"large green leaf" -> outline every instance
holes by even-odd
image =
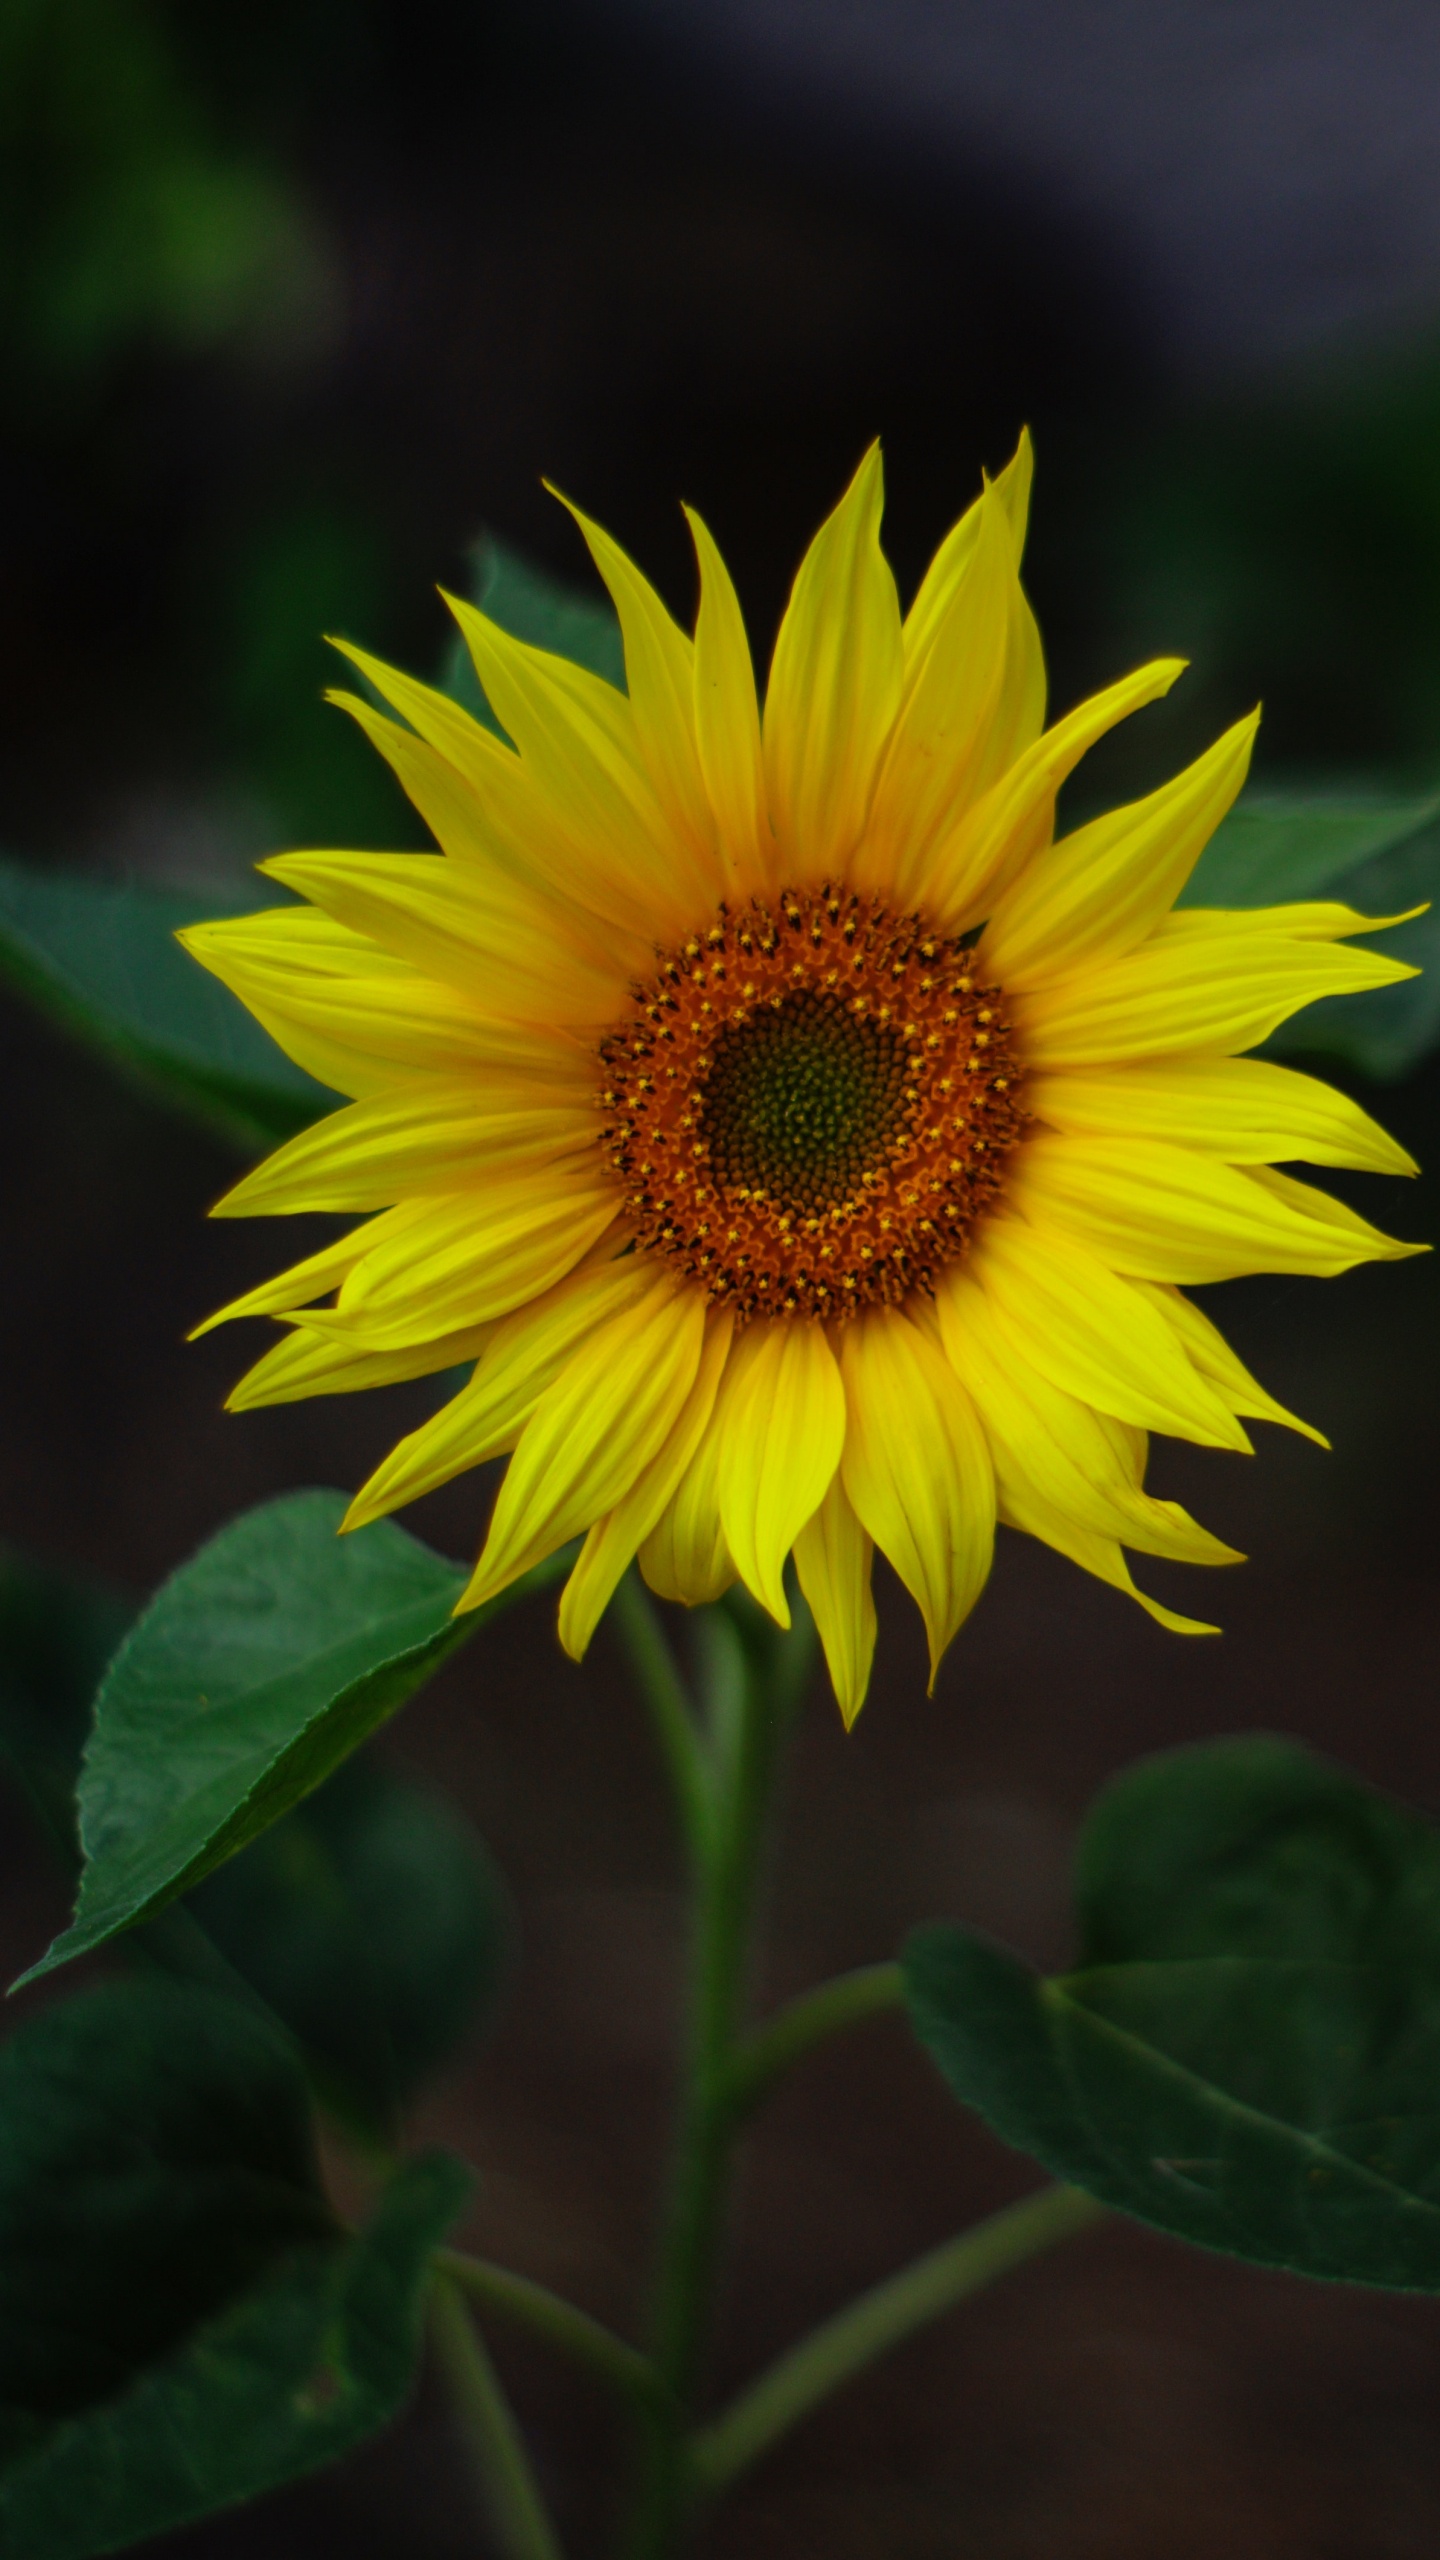
[[[414,2162],[390,2184],[367,2231],[348,2240],[325,2201],[316,2167],[304,2083],[288,2041],[248,2009],[191,1990],[112,1983],[33,2020],[0,2052],[0,2553],[4,2560],[87,2560],[269,2488],[333,2459],[385,2423],[413,2382],[427,2260],[462,2203],[468,2180],[458,2163],[438,2156]]]
[[[461,1812],[435,1793],[367,1757],[339,1770],[307,1803],[200,1885],[186,1906],[224,1957],[294,2033],[321,2085],[344,2112],[389,2127],[409,2095],[492,2010],[504,1976],[512,1931],[508,1898],[482,1843]]]
[[[319,1490],[283,1496],[232,1521],[164,1585],[124,1641],[101,1687],[78,1792],[85,1862],[75,1920],[33,1970],[42,1974],[162,1908],[305,1797],[421,1684],[487,1613],[451,1616],[467,1574],[387,1521],[338,1538],[346,1497]]]
[[[607,596],[586,594],[554,580],[488,533],[472,547],[471,597],[491,620],[518,638],[584,666],[623,691],[626,683],[623,644],[618,622]],[[442,686],[488,727],[503,735],[481,687],[466,646],[458,634],[447,655],[441,678]]]
[[[904,1957],[911,2013],[918,2032],[956,2094],[1059,2177],[1180,2237],[1297,2273],[1440,2291],[1440,1835],[1426,1820],[1285,1742],[1256,1738],[1167,1754],[1123,1776],[1099,1802],[1082,1841],[1077,1872],[1081,1951],[1076,1971],[1048,1981],[976,1933],[945,1923],[916,1933]]]
[[[337,1098],[294,1064],[237,1000],[174,942],[175,931],[186,924],[275,904],[275,892],[259,884],[253,894],[179,891],[30,868],[0,859],[0,971],[72,1031],[158,1089],[168,1099],[252,1151],[273,1145],[333,1107]]]
[[[1440,794],[1390,796],[1299,790],[1245,795],[1208,845],[1181,899],[1182,905],[1252,907],[1325,896],[1372,915],[1396,914],[1431,900],[1431,912],[1366,942],[1421,969],[1420,978],[1360,996],[1324,999],[1292,1018],[1268,1044],[1272,1052],[1331,1056],[1375,1078],[1394,1079],[1407,1074],[1440,1037]]]

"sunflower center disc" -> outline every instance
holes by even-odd
[[[721,1190],[772,1198],[793,1211],[824,1211],[853,1196],[867,1173],[877,1170],[906,1118],[907,1050],[898,1032],[847,1012],[840,996],[806,987],[718,1035],[701,1097],[700,1120],[714,1177]]]
[[[638,1245],[674,1260],[743,1318],[763,1313],[838,1318],[933,1287],[937,1269],[964,1251],[977,1220],[1001,1190],[1006,1159],[1021,1135],[1020,1075],[998,989],[977,984],[964,945],[930,934],[919,917],[896,917],[879,902],[827,887],[728,913],[661,962],[656,978],[636,992],[631,1018],[601,1043],[605,1154],[625,1193]]]

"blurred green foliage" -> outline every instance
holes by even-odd
[[[1088,537],[1109,657],[1179,650],[1193,662],[1176,709],[1198,740],[1257,699],[1266,705],[1258,764],[1264,774],[1368,774],[1433,781],[1440,768],[1440,344],[1428,340],[1311,361],[1272,384],[1210,401],[1143,426],[1101,475],[1100,510]]]
[[[280,841],[418,844],[424,834],[378,759],[320,696],[335,671],[321,635],[333,629],[411,664],[438,666],[443,642],[433,583],[454,579],[479,523],[506,506],[503,412],[532,398],[534,353],[507,336],[475,337],[474,396],[487,421],[472,454],[455,413],[456,349],[494,320],[469,294],[454,218],[465,176],[531,132],[542,163],[552,103],[578,74],[546,11],[507,0],[210,0],[0,0],[0,685],[0,841],[21,857],[113,859],[125,809],[141,810],[122,851],[150,866],[151,808],[179,808],[155,867],[200,876]],[[1001,398],[1035,426],[1040,459],[1031,568],[1060,707],[1148,651],[1187,651],[1193,671],[1168,705],[1106,741],[1076,783],[1075,809],[1146,787],[1257,697],[1267,705],[1256,768],[1263,785],[1422,792],[1440,779],[1440,343],[1423,341],[1308,364],[1198,401],[1137,380],[1076,383],[1057,409],[1020,370]],[[568,317],[551,267],[526,310],[549,386],[523,434],[536,473],[598,402],[608,418],[588,499],[620,519],[649,505],[657,470],[684,486],[690,461],[656,441],[646,403],[668,305],[663,273],[637,275],[633,374],[597,385],[595,340]],[[956,449],[937,476],[916,387],[902,368],[866,394],[908,486],[939,477],[958,510],[982,456]],[[377,262],[415,280],[427,326],[388,340],[408,291],[377,330],[365,279]],[[715,441],[754,433],[743,366]],[[787,412],[777,437],[816,440],[826,383],[817,376],[814,412]],[[755,369],[774,324],[755,288]],[[768,502],[758,501],[750,541],[772,548]],[[526,276],[523,207],[516,201],[516,281]],[[1095,329],[1103,336],[1105,277],[1097,265]],[[86,753],[74,756],[81,696]]]
[[[9,399],[48,407],[82,398],[102,369],[138,339],[181,350],[203,349],[241,328],[303,328],[321,283],[324,255],[319,234],[290,175],[221,139],[205,101],[187,78],[159,15],[142,0],[0,0],[0,327],[5,337]]]

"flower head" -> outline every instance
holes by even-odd
[[[1215,1565],[1234,1553],[1143,1485],[1148,1431],[1246,1450],[1245,1418],[1289,1422],[1182,1289],[1255,1270],[1325,1273],[1410,1250],[1275,1163],[1415,1169],[1356,1104],[1301,1074],[1239,1055],[1316,996],[1379,986],[1411,972],[1347,942],[1367,921],[1335,903],[1230,913],[1172,908],[1247,771],[1253,717],[1152,795],[1054,839],[1056,792],[1096,738],[1174,683],[1180,661],[1152,662],[1046,728],[1040,640],[1018,578],[1031,464],[1026,441],[945,539],[905,617],[880,546],[881,467],[874,448],[805,556],[779,632],[762,713],[734,586],[703,523],[690,516],[702,583],[693,640],[605,532],[578,518],[623,627],[628,691],[513,637],[466,604],[452,603],[503,738],[432,689],[349,649],[397,721],[341,693],[428,823],[438,854],[296,853],[261,866],[306,901],[183,936],[298,1061],[353,1101],[270,1156],[220,1203],[221,1215],[345,1210],[366,1223],[213,1317],[272,1315],[285,1330],[230,1398],[245,1407],[475,1365],[467,1384],[383,1460],[349,1511],[357,1526],[498,1455],[510,1460],[464,1606],[476,1606],[572,1537],[584,1540],[560,1606],[562,1641],[578,1656],[632,1557],[661,1595],[704,1602],[739,1578],[783,1624],[792,1553],[847,1722],[863,1703],[875,1633],[870,1567],[877,1544],[918,1602],[936,1663],[987,1579],[997,1517],[1048,1542],[1182,1632],[1204,1632],[1135,1589],[1124,1550]]]

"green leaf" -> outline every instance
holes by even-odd
[[[1253,907],[1325,896],[1372,915],[1396,914],[1431,900],[1431,912],[1367,941],[1367,945],[1408,962],[1424,973],[1417,979],[1362,995],[1323,999],[1291,1019],[1266,1046],[1270,1053],[1330,1057],[1382,1081],[1407,1075],[1440,1038],[1440,796],[1407,796],[1299,790],[1246,795],[1212,838],[1179,902],[1184,906]]]
[[[338,1538],[346,1497],[328,1490],[279,1497],[231,1522],[163,1586],[122,1645],[100,1689],[78,1790],[84,1866],[75,1920],[26,1979],[47,1972],[164,1907],[304,1798],[474,1632],[485,1611],[452,1618],[468,1575],[387,1521]]]
[[[487,533],[472,547],[471,599],[493,621],[518,638],[588,668],[622,691],[626,688],[623,644],[618,621],[607,596],[586,594],[554,580]],[[504,734],[485,697],[463,639],[457,635],[448,652],[440,680],[442,688],[497,734]]]
[[[436,1794],[367,1758],[340,1769],[308,1802],[200,1886],[187,1906],[223,1956],[294,2033],[322,2087],[345,2112],[369,2124],[388,2128],[413,2091],[492,2012],[507,1968],[512,1932],[509,1900],[479,1837],[458,1810]]]
[[[293,2033],[330,2100],[369,2127],[389,2129],[415,2087],[492,2014],[507,1970],[514,1925],[506,1891],[474,1827],[444,1798],[377,1761],[362,1758],[341,1766],[305,1803],[138,1933],[135,1950],[170,1973],[254,1992]],[[82,1863],[75,1796],[97,1683],[134,1611],[107,1588],[52,1570],[0,1545],[0,1745],[68,1871]]]
[[[350,2241],[326,2204],[316,2166],[304,2083],[289,2043],[262,2019],[231,2002],[163,1985],[108,1984],[27,2024],[0,2053],[0,2560],[86,2560],[276,2486],[339,2456],[393,2416],[413,2382],[428,2257],[462,2204],[468,2181],[459,2163],[440,2156],[414,2161],[387,2187],[370,2227]]]
[[[1210,840],[1179,902],[1183,906],[1253,907],[1331,894],[1335,882],[1373,859],[1433,833],[1440,818],[1440,794],[1402,796],[1319,790],[1247,792]]]
[[[274,891],[258,888],[254,894],[169,890],[33,869],[0,859],[0,971],[63,1025],[189,1113],[251,1151],[273,1146],[333,1107],[336,1098],[291,1061],[242,1005],[173,940],[180,926],[276,903]]]
[[[334,2231],[319,2185],[305,2084],[289,2041],[255,2013],[227,2001],[162,1985],[111,1984],[44,2012],[0,2048],[0,2397],[8,2443],[112,2393],[291,2248]]]
[[[0,1748],[54,1847],[70,1867],[80,1863],[74,1795],[96,1685],[134,1611],[116,1593],[51,1568],[0,1544]]]
[[[917,1932],[904,1956],[912,2022],[955,2093],[1060,2178],[1179,2237],[1295,2273],[1440,2292],[1440,1834],[1425,1820],[1289,1744],[1264,1737],[1170,1753],[1127,1773],[1098,1801],[1077,1862],[1081,1955],[1075,1972],[1048,1981],[976,1933],[945,1923]]]

